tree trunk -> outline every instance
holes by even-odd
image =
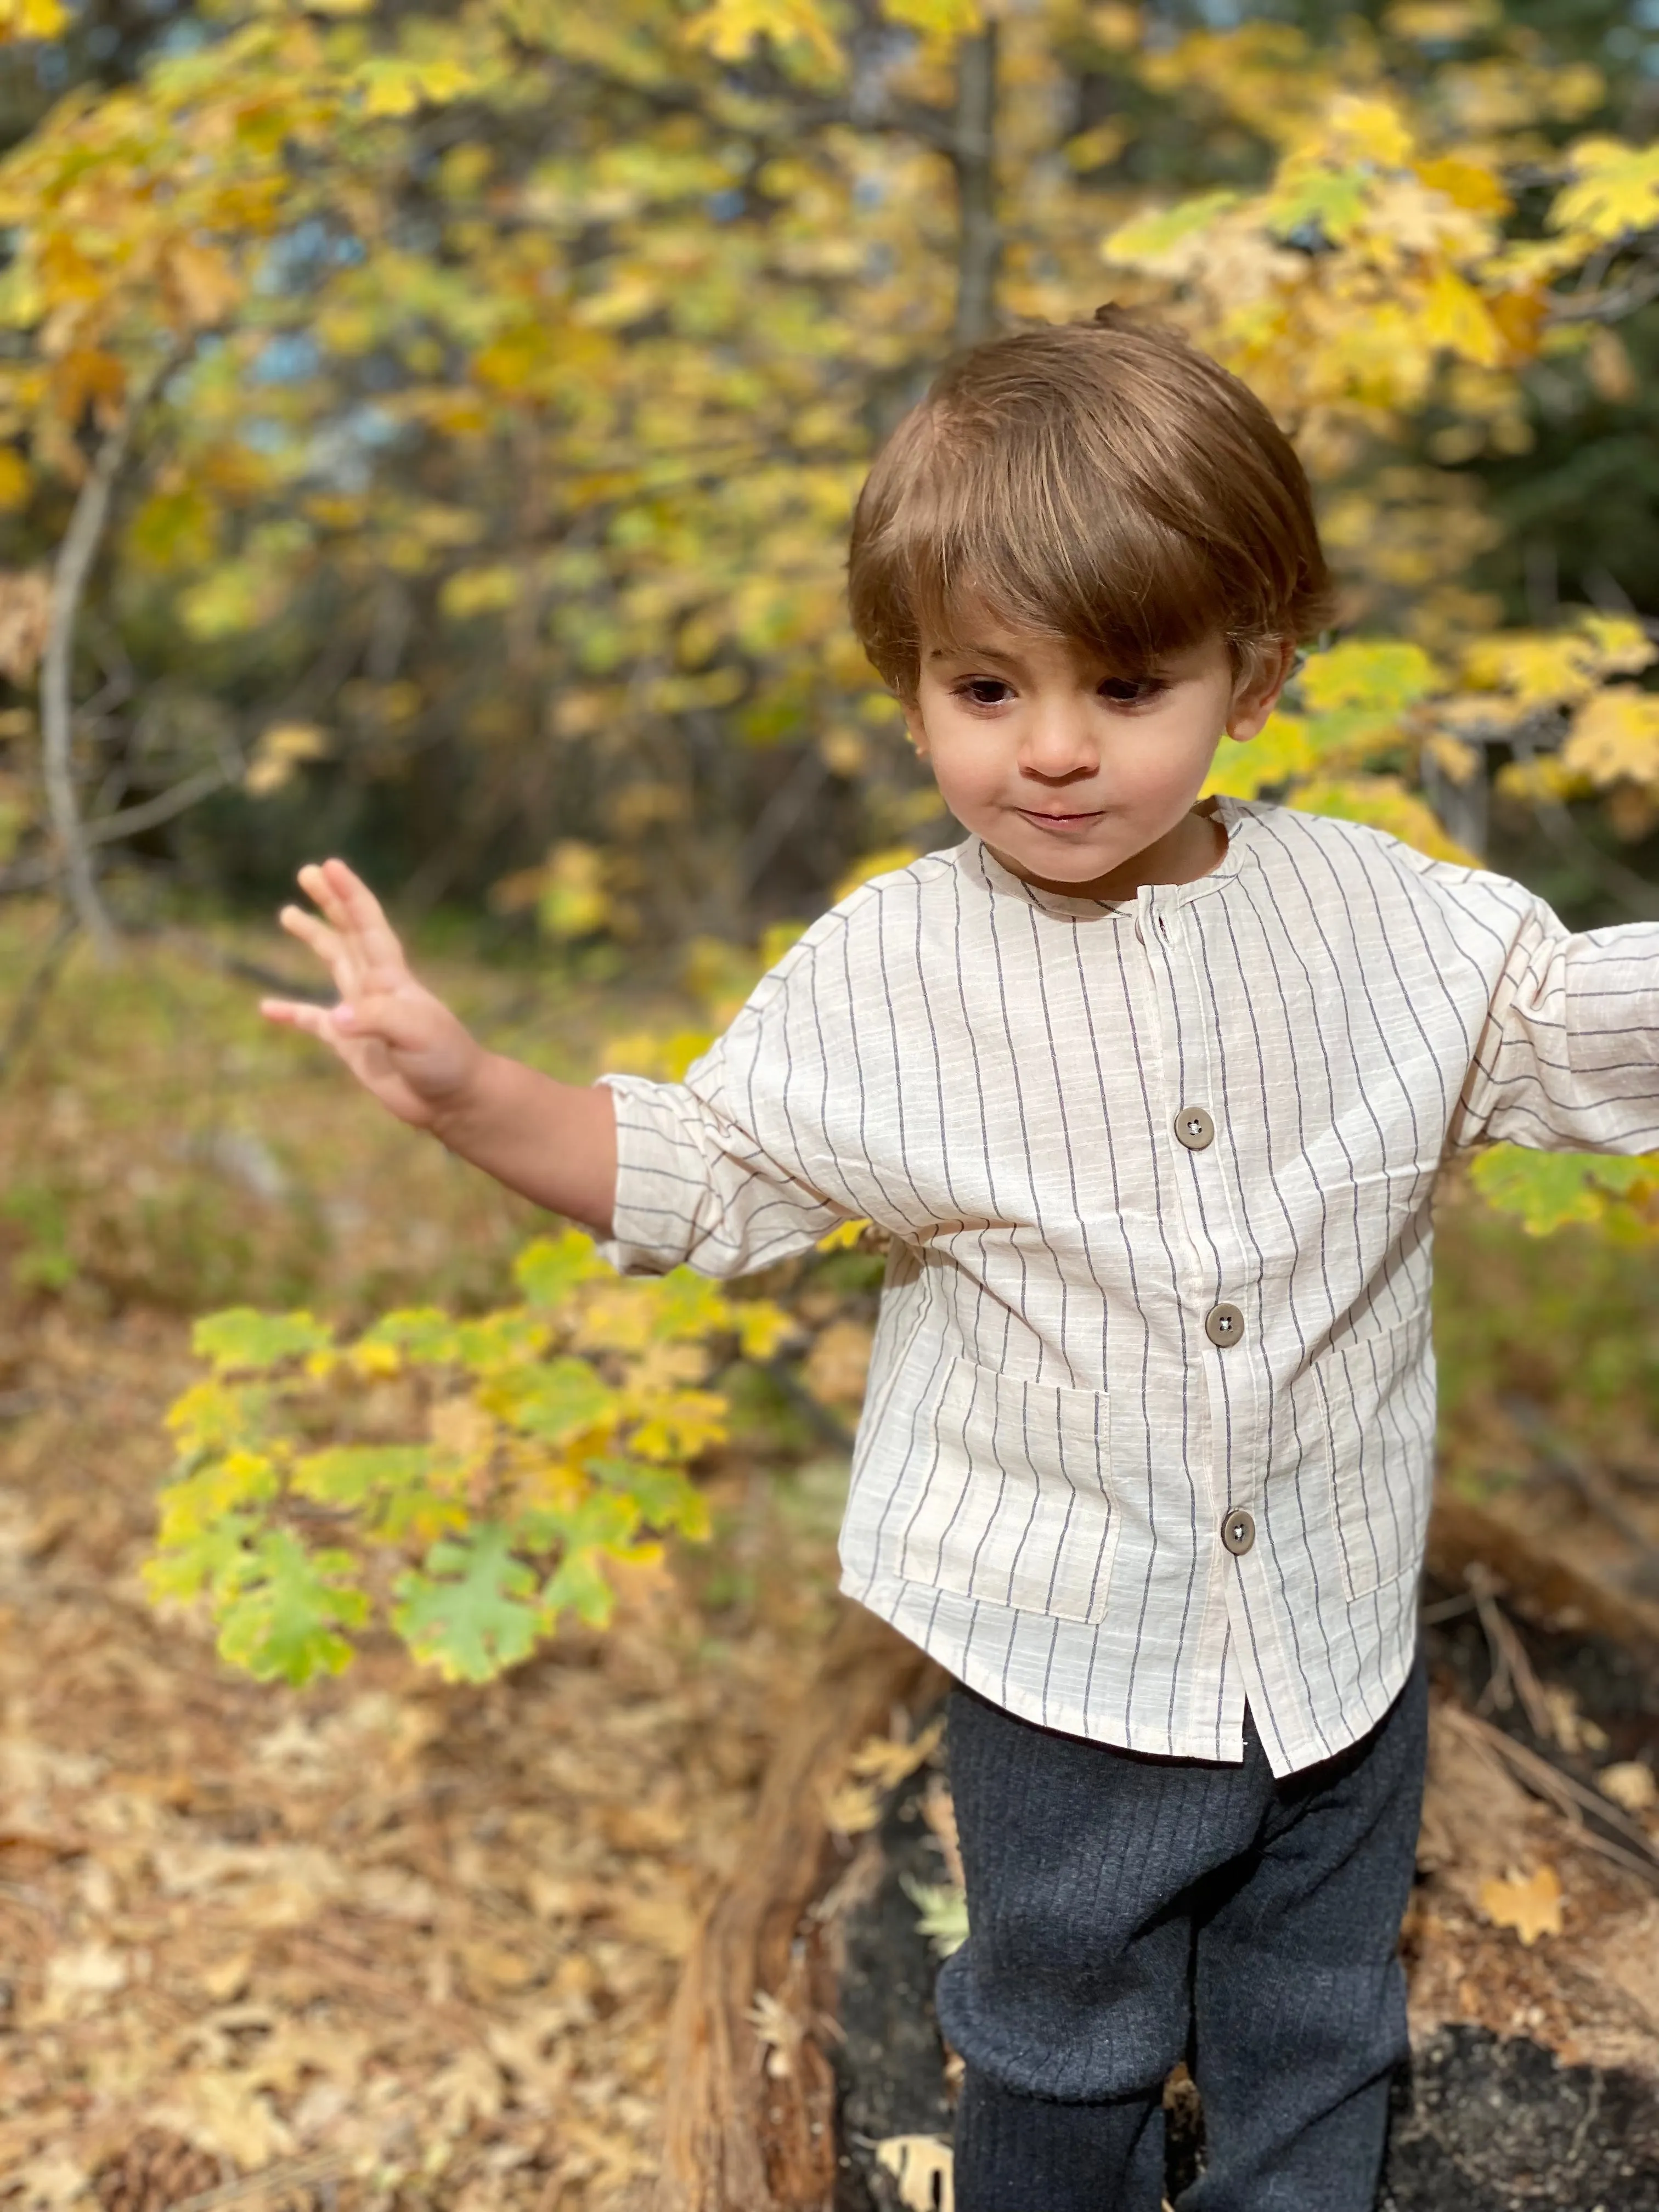
[[[988,21],[981,33],[962,41],[958,49],[957,89],[951,156],[957,183],[959,219],[957,304],[953,339],[959,348],[975,344],[992,335],[996,325],[995,291],[1003,243],[995,206],[995,131],[998,87],[998,33],[996,23]]]
[[[74,642],[78,615],[88,576],[106,527],[112,495],[137,422],[166,370],[161,368],[131,385],[120,421],[104,433],[77,498],[54,565],[49,619],[40,678],[43,769],[47,800],[68,904],[102,959],[113,956],[115,935],[97,890],[88,842],[79,811],[73,762],[74,713],[72,694]]]

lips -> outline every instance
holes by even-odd
[[[1092,823],[1103,819],[1103,809],[1079,812],[1053,812],[1026,809],[1018,809],[1023,818],[1046,828],[1062,828]]]

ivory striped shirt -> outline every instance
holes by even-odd
[[[975,839],[872,881],[811,927],[679,1085],[613,1075],[621,1153],[611,1258],[626,1271],[742,1273],[802,1250],[845,1217],[869,1217],[894,1237],[842,1540],[844,1588],[984,1694],[1034,1722],[1140,1752],[1239,1760],[1246,1700],[1279,1774],[1334,1755],[1381,1717],[1408,1672],[1433,1468],[1435,1400],[1430,1318],[1431,1193],[1447,1152],[1489,1141],[1634,1153],[1659,1147],[1659,924],[1574,933],[1513,881],[1433,860],[1369,827],[1223,799],[1227,852],[1212,874],[1109,904],[1027,886]]]

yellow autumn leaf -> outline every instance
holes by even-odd
[[[1504,796],[1529,805],[1555,805],[1589,795],[1584,781],[1567,773],[1559,754],[1541,754],[1523,761],[1511,761],[1499,769],[1494,779],[1494,789]]]
[[[1453,785],[1462,787],[1471,784],[1480,772],[1483,756],[1480,748],[1469,742],[1443,732],[1431,732],[1425,741],[1425,752]]]
[[[300,764],[325,757],[331,747],[326,733],[314,724],[285,721],[272,724],[261,734],[243,778],[244,787],[252,797],[264,798],[288,785]]]
[[[1560,757],[1568,775],[1583,777],[1600,788],[1625,781],[1659,789],[1659,695],[1642,691],[1632,685],[1615,685],[1596,694],[1579,707]]]
[[[47,40],[59,38],[67,27],[70,18],[60,0],[0,0],[0,44],[18,40]]]
[[[1391,99],[1343,94],[1333,101],[1328,113],[1326,129],[1333,150],[1351,160],[1357,156],[1386,167],[1396,167],[1408,161],[1413,150],[1413,136],[1398,106]]]
[[[1477,1899],[1480,1909],[1493,1926],[1513,1929],[1528,1948],[1541,1936],[1560,1935],[1563,1926],[1561,1882],[1554,1868],[1545,1863],[1529,1877],[1513,1873],[1507,1878],[1491,1877],[1482,1884]]]
[[[823,1254],[856,1247],[864,1231],[869,1225],[866,1219],[857,1218],[840,1223],[819,1239],[815,1249]]]
[[[876,1826],[881,1816],[880,1792],[868,1784],[848,1780],[830,1792],[824,1800],[825,1823],[832,1832],[847,1837],[866,1832]]]
[[[556,941],[571,941],[594,933],[604,926],[611,908],[605,885],[605,857],[592,846],[574,839],[557,842],[548,857],[538,903],[538,915],[544,931]]]
[[[884,1791],[893,1788],[923,1765],[941,1740],[945,1722],[937,1719],[914,1738],[904,1740],[876,1736],[866,1739],[848,1758],[848,1769],[853,1775],[871,1782]]]
[[[1422,310],[1425,329],[1434,343],[1480,367],[1492,368],[1502,360],[1504,350],[1503,336],[1480,294],[1469,283],[1449,268],[1441,268],[1430,283]]]
[[[1574,180],[1563,189],[1550,209],[1549,220],[1552,228],[1581,234],[1589,240],[1610,243],[1650,228],[1659,218],[1659,143],[1637,147],[1619,139],[1597,137],[1583,140],[1569,150],[1568,163]]]
[[[1468,866],[1480,866],[1478,858],[1448,836],[1427,802],[1407,788],[1399,777],[1356,775],[1311,782],[1294,788],[1289,802],[1300,810],[1366,824],[1392,835],[1431,857]]]
[[[885,0],[882,12],[890,21],[916,31],[931,42],[948,43],[975,33],[981,27],[983,18],[978,0]]]
[[[1598,672],[1594,642],[1578,631],[1498,633],[1474,642],[1466,652],[1463,673],[1474,689],[1506,692],[1522,707],[1576,703],[1595,690]]]
[[[1508,212],[1512,203],[1498,174],[1484,162],[1462,155],[1449,155],[1414,164],[1416,173],[1423,184],[1443,193],[1456,205],[1475,214],[1501,216]]]
[[[1640,623],[1631,617],[1591,612],[1579,617],[1578,628],[1591,647],[1602,675],[1636,674],[1659,659],[1659,648]]]
[[[769,40],[781,46],[804,46],[825,66],[838,70],[843,59],[841,46],[815,0],[716,0],[688,26],[688,35],[723,61],[744,60],[762,41]]]

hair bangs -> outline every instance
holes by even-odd
[[[1310,637],[1328,617],[1330,592],[1304,477],[1286,438],[1245,386],[1171,333],[1111,325],[1037,328],[989,342],[954,361],[884,447],[858,502],[848,574],[853,623],[874,666],[901,695],[914,696],[924,645],[966,643],[975,613],[1084,645],[1126,678],[1152,672],[1163,660],[1219,632],[1239,657],[1266,639]]]
[[[1052,451],[1027,455],[1006,447],[980,459],[981,465],[956,469],[925,504],[930,512],[922,527],[905,527],[913,517],[896,516],[902,540],[893,548],[913,617],[917,657],[923,638],[944,647],[969,643],[977,616],[1087,647],[1116,673],[1128,679],[1150,674],[1167,659],[1200,643],[1216,627],[1214,611],[1222,582],[1205,548],[1127,498],[1078,498],[1078,486]]]

